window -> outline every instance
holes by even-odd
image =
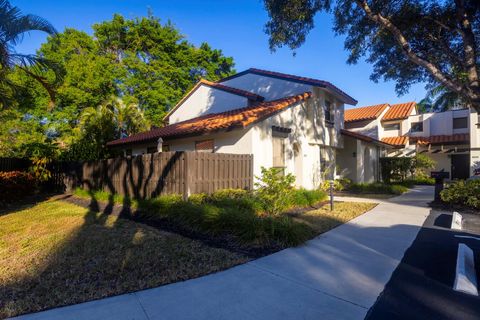
[[[208,152],[213,153],[214,151],[214,141],[213,139],[209,139],[209,140],[196,141],[195,144],[195,151],[200,152]]]
[[[157,151],[157,147],[148,147],[147,149],[147,153],[149,154],[156,153]]]
[[[332,109],[332,105],[330,101],[325,101],[325,121],[328,123],[333,123],[334,121],[334,119]]]
[[[400,125],[399,123],[396,123],[392,124],[387,124],[383,126],[385,131],[401,130],[400,129]]]
[[[459,129],[468,128],[468,117],[462,117],[458,118],[453,118],[453,129]]]
[[[272,137],[273,149],[273,166],[274,168],[278,168],[284,170],[285,166],[285,139],[281,137]],[[284,173],[283,170],[282,173]]]
[[[423,122],[413,122],[411,125],[411,132],[422,132],[423,130]]]

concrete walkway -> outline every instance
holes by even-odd
[[[287,249],[263,258],[218,273],[187,281],[114,297],[23,316],[18,319],[195,319],[363,319],[369,308],[373,305],[420,229],[429,212],[426,203],[433,199],[433,189],[429,187],[418,187],[399,197],[378,201],[379,205],[369,212],[310,241],[304,246]]]

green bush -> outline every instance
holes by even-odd
[[[193,194],[189,196],[188,201],[195,204],[200,205],[208,201],[209,197],[207,194],[203,193],[199,193],[197,194]]]
[[[400,184],[410,188],[416,185],[434,185],[435,183],[435,179],[427,176],[417,176],[417,177],[409,179],[404,180],[406,181],[400,182],[395,182],[395,184]]]
[[[222,189],[214,192],[210,197],[214,200],[219,201],[227,199],[239,199],[247,197],[249,195],[249,191],[242,189]]]
[[[342,179],[338,179],[334,180],[334,184],[333,187],[334,191],[342,191],[348,188],[352,183],[353,182],[349,179],[345,178],[340,178]],[[328,192],[330,189],[330,181],[326,180],[324,181],[323,181],[320,187],[321,190]]]
[[[393,194],[398,195],[408,191],[408,188],[402,185],[392,184],[385,184],[376,182],[378,183],[355,183],[351,184],[348,190],[353,192],[360,193],[385,194]]]
[[[212,235],[234,235],[241,243],[252,244],[262,246],[279,245],[283,247],[300,244],[309,239],[313,233],[312,229],[302,223],[294,222],[290,217],[264,216],[258,213],[257,203],[251,195],[247,194],[237,199],[229,199],[223,198],[219,200],[212,197],[192,195],[188,201],[183,201],[180,196],[162,196],[152,199],[139,201],[139,218],[153,221],[166,218],[184,229]]]
[[[466,181],[462,180],[458,180],[453,183],[447,188],[441,191],[440,196],[443,201],[452,204],[456,204],[468,206],[473,208],[480,209],[480,180],[470,180]]]
[[[327,196],[327,194],[322,190],[311,190],[301,189],[297,189],[292,192],[291,200],[291,204],[294,206],[299,206],[297,207],[306,206],[312,206],[321,201],[325,200]]]
[[[408,174],[411,173],[414,162],[413,158],[409,157],[384,157],[380,159],[381,171],[382,179],[385,183],[389,183],[392,181],[401,181],[405,180]]]
[[[0,205],[20,200],[24,197],[34,194],[37,188],[37,182],[33,175],[29,173],[18,171],[12,171],[10,172],[0,172]]]
[[[277,215],[288,209],[291,205],[291,197],[294,189],[293,185],[295,178],[292,174],[282,175],[281,172],[278,168],[271,168],[267,169],[263,167],[261,169],[262,177],[255,177],[260,181],[255,184],[257,188],[256,193],[258,199],[263,205],[265,212],[270,215]]]
[[[211,195],[203,194],[194,194],[189,197],[188,201],[184,201],[180,195],[163,195],[151,199],[139,200],[134,203],[139,210],[135,213],[141,220],[163,222],[167,220],[181,229],[193,232],[199,232],[206,235],[219,236],[224,235],[233,236],[241,243],[263,247],[274,246],[286,247],[303,243],[313,235],[313,230],[308,226],[302,223],[293,221],[290,217],[277,215],[265,215],[265,202],[260,200],[256,192],[233,189],[219,190]],[[297,190],[291,189],[287,209],[292,206],[310,206],[326,198],[325,192],[318,190],[311,191],[303,189]],[[123,197],[109,194],[103,191],[87,191],[78,188],[75,193],[79,196],[88,197],[94,197],[98,200],[107,200],[113,198],[120,203]]]

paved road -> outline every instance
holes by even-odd
[[[381,296],[369,313],[367,320],[381,320],[385,319],[394,320],[408,319],[435,320],[449,319],[468,320],[480,320],[480,297],[457,292],[452,289],[454,283],[458,243],[465,243],[474,251],[477,271],[479,275],[480,247],[480,217],[476,215],[465,215],[464,231],[450,230],[451,218],[451,212],[432,210],[423,227],[412,245],[407,251],[401,263],[395,271]]]
[[[300,247],[287,249],[274,254],[225,271],[195,279],[138,292],[24,316],[19,319],[210,319],[363,319],[382,291],[404,254],[415,238],[429,212],[426,203],[432,200],[434,190],[430,187],[419,187],[399,197],[384,200],[371,211],[312,240]]]

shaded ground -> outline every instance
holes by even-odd
[[[157,223],[153,228],[132,219],[131,207],[64,195],[60,195],[47,200],[40,198],[4,211],[0,216],[0,318],[93,300],[194,278],[231,267],[252,260],[252,252],[263,255],[269,252],[249,251],[246,255],[227,238],[209,238],[204,235],[195,234],[181,235],[170,231],[180,231],[166,221]],[[369,204],[336,203],[335,211],[331,212],[327,206],[308,212],[295,212],[295,218],[312,226],[317,233],[324,232],[360,215],[376,205]]]
[[[480,215],[464,214],[466,232],[456,232],[449,229],[451,222],[451,212],[436,210],[432,210],[412,245],[406,252],[401,263],[397,268],[376,303],[370,310],[366,318],[367,320],[388,319],[459,319],[465,320],[472,319],[480,319],[480,298],[462,293],[457,292],[452,289],[454,283],[458,243],[465,243],[474,251],[477,270],[477,279],[480,279],[480,240],[455,237],[459,235],[480,237]]]
[[[118,217],[95,212],[72,204],[56,200],[23,206],[14,211],[4,212],[0,217],[0,318],[97,299],[193,278],[228,268],[248,261],[249,257],[226,250],[207,246],[201,242],[190,239]]]

